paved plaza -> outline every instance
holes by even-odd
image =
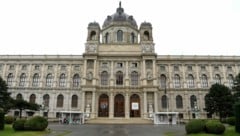
[[[87,124],[83,125],[70,125],[54,124],[50,124],[49,127],[51,130],[51,134],[47,135],[50,136],[56,136],[60,134],[66,134],[63,136],[165,136],[169,135],[174,136],[185,136],[185,132],[184,125],[127,125],[123,124],[113,125],[108,124],[108,125]]]

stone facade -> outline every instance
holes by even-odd
[[[0,55],[0,74],[7,82],[9,86],[9,90],[13,98],[22,98],[28,101],[42,104],[45,109],[43,109],[44,114],[53,118],[58,117],[60,111],[79,111],[88,113],[90,118],[96,118],[100,117],[113,118],[119,117],[126,118],[140,117],[141,118],[151,118],[153,112],[179,112],[179,119],[197,118],[206,118],[207,114],[204,110],[204,98],[211,85],[217,82],[225,85],[231,87],[233,83],[233,79],[240,71],[240,56],[198,56],[156,55],[154,48],[154,44],[152,34],[152,23],[144,22],[138,27],[136,22],[132,16],[126,14],[120,4],[116,12],[112,15],[107,17],[102,27],[96,22],[89,23],[88,28],[87,41],[85,45],[85,54],[79,55]],[[17,111],[12,111],[8,114],[17,114]],[[25,111],[26,116],[32,111]]]

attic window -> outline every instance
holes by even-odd
[[[96,40],[96,32],[94,31],[92,31],[90,35],[90,40]]]
[[[117,33],[117,41],[119,42],[123,41],[123,31],[122,30],[118,30]]]
[[[144,31],[144,40],[149,40],[150,38],[149,32],[148,31]]]

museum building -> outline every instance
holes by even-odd
[[[153,113],[160,112],[167,113],[174,112],[178,113],[178,119],[203,118],[209,117],[204,110],[205,104],[204,99],[212,84],[216,83],[223,84],[231,88],[233,85],[233,79],[240,71],[240,56],[213,56],[179,55],[157,55],[152,35],[152,25],[148,22],[141,23],[139,28],[133,16],[125,13],[120,3],[114,14],[107,16],[101,28],[98,22],[90,22],[88,26],[87,40],[85,44],[85,52],[81,55],[0,55],[0,75],[7,83],[12,97],[16,99],[23,99],[33,103],[41,104],[43,108],[42,111],[44,115],[53,118],[59,117],[62,111],[77,112],[82,112],[87,114],[87,118],[91,119],[96,118],[124,118],[129,119],[137,117],[137,118],[148,119],[153,117]],[[39,114],[32,111],[26,110],[23,115],[30,116],[33,114]],[[18,115],[19,111],[13,110],[8,114]]]

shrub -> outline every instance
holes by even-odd
[[[12,124],[14,122],[15,118],[12,116],[5,116],[5,118],[4,119],[6,124]]]
[[[187,133],[187,134],[196,133],[204,132],[205,126],[205,122],[207,121],[203,120],[199,120],[195,119],[196,120],[192,120],[185,125],[185,129]]]
[[[206,131],[207,133],[218,134],[223,134],[225,130],[225,126],[220,122],[219,121],[211,120],[210,122],[209,120],[206,124]]]
[[[240,133],[240,103],[239,101],[236,105],[235,103],[235,109],[234,107],[235,111],[235,118],[236,116],[235,128],[236,132]]]
[[[0,108],[0,130],[3,130],[4,128],[4,113]]]
[[[45,130],[47,128],[48,124],[47,118],[46,120],[44,117],[36,116],[34,117],[33,117],[26,121],[25,125],[24,126],[26,130],[41,131]]]
[[[236,119],[235,117],[229,117],[226,119],[226,123],[233,126],[235,125]]]
[[[21,119],[14,121],[12,126],[15,131],[20,131],[25,130],[24,127],[24,125],[26,121],[25,119]]]

